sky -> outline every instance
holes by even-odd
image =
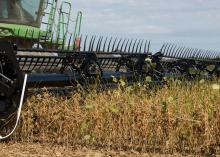
[[[113,36],[128,38],[137,38],[150,40],[153,45],[153,50],[159,50],[163,42],[164,43],[173,43],[182,46],[192,47],[211,50],[220,50],[220,0],[70,0],[73,6],[72,10],[75,15],[78,10],[82,11],[83,13],[82,34],[94,35]]]

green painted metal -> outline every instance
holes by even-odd
[[[12,37],[16,36],[20,37],[29,38],[37,39],[39,36],[39,34],[44,35],[42,34],[46,34],[46,32],[41,31],[40,28],[38,28],[30,26],[25,25],[13,24],[0,23],[0,30],[2,30],[2,32],[9,32],[7,33],[0,33],[0,38],[8,37]]]
[[[75,25],[74,32],[74,38],[79,37],[80,36],[82,21],[82,12],[80,11],[78,11]]]
[[[48,15],[48,19],[47,22],[42,22],[42,24],[46,24],[46,32],[48,32],[51,36],[51,34],[53,30],[55,18],[57,7],[57,2],[59,1],[55,0],[47,0],[45,3],[44,15],[48,14],[46,15]]]
[[[59,12],[59,16],[57,30],[57,39],[60,40],[65,40],[65,39],[67,36],[69,26],[71,11],[71,7],[72,9],[71,3],[64,1],[63,1],[60,6]]]

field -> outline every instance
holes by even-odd
[[[220,80],[209,81],[202,80],[193,82],[177,81],[171,81],[166,85],[153,88],[146,85],[135,84],[127,87],[122,80],[118,89],[99,90],[93,89],[86,91],[82,89],[73,93],[69,96],[65,97],[56,96],[47,92],[30,96],[23,110],[22,117],[19,127],[14,135],[10,138],[10,142],[0,145],[1,150],[0,154],[4,154],[4,149],[12,151],[18,149],[24,152],[33,149],[40,150],[34,153],[42,152],[46,156],[62,156],[72,156],[69,154],[76,154],[76,156],[108,156],[160,156],[160,154],[179,156],[182,155],[202,155],[211,156],[220,155]],[[53,150],[58,150],[58,155]]]

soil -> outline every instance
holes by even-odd
[[[48,144],[30,143],[0,143],[0,157],[168,157],[178,157],[183,155],[177,154],[171,155],[151,154],[135,152],[135,151],[126,152],[120,151],[100,150],[93,150],[85,148],[73,148],[65,146],[52,145]],[[195,156],[193,155],[189,155],[189,157]]]

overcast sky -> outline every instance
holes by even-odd
[[[154,48],[160,49],[160,43],[167,42],[176,43],[180,45],[184,45],[192,47],[215,50],[220,50],[220,0],[71,0],[75,14],[78,9],[83,12],[83,16],[82,34],[96,34],[101,35],[137,38],[150,39],[154,45]]]

